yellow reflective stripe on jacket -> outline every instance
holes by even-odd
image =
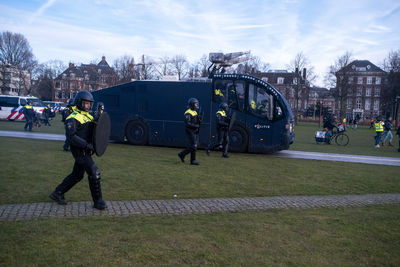
[[[219,110],[219,111],[215,113],[217,114],[221,114],[222,117],[226,117],[226,113],[225,110]]]
[[[383,126],[381,122],[377,122],[376,124],[375,122],[375,129],[378,133],[379,132],[383,131]]]
[[[32,109],[33,107],[29,105],[25,105],[24,108],[28,109]]]
[[[192,117],[193,115],[193,117],[198,115],[196,111],[190,109],[186,110],[187,111],[183,114],[186,115],[188,112]]]
[[[93,121],[93,116],[90,115],[89,112],[81,111],[75,111],[69,115],[66,119],[67,120],[73,118],[80,122],[82,124]]]
[[[215,91],[215,95],[222,96],[223,97],[224,96],[221,91],[220,89],[215,89],[214,93]]]

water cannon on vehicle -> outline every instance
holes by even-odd
[[[209,53],[209,60],[211,64],[208,69],[209,77],[210,78],[212,78],[215,73],[223,73],[225,72],[225,68],[248,60],[250,59],[250,51],[245,51],[247,52],[238,52],[223,54],[225,53]]]

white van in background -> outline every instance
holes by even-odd
[[[17,120],[24,120],[25,118],[23,114],[23,108],[27,103],[29,99],[32,103],[33,109],[40,119],[45,106],[38,98],[31,96],[20,96],[0,95],[0,119]]]

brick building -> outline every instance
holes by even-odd
[[[286,99],[290,105],[293,111],[295,111],[296,95],[296,90],[298,90],[298,107],[299,115],[307,109],[309,105],[308,101],[309,97],[309,85],[305,78],[306,76],[306,69],[303,69],[303,73],[297,72],[289,72],[286,70],[272,70],[267,72],[254,74],[257,77],[269,83],[281,93]]]
[[[367,60],[355,60],[345,67],[341,69],[336,73],[337,87],[341,86],[346,88],[345,116],[348,118],[353,118],[357,117],[362,118],[374,118],[379,115],[381,115],[381,96],[383,85],[386,79],[387,73],[369,61]],[[340,79],[344,79],[344,84],[340,85]],[[339,106],[339,103],[335,104]]]
[[[104,56],[103,56],[101,61],[97,64],[81,64],[81,66],[75,66],[74,64],[70,63],[68,68],[62,73],[54,80],[54,92],[53,94],[55,101],[67,102],[69,99],[74,97],[78,91],[83,90],[94,91],[111,86],[115,85],[117,82],[117,76],[113,68],[110,67],[106,60]]]

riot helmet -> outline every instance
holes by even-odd
[[[76,95],[74,99],[74,105],[79,109],[83,111],[90,111],[92,106],[92,104],[94,101],[94,99],[92,95],[89,91],[83,90],[84,91],[79,91]],[[83,102],[85,101],[91,103],[90,108],[86,108]]]
[[[68,102],[69,107],[70,106],[74,104],[74,98],[70,98]]]
[[[188,101],[189,108],[193,110],[195,110],[199,107],[197,106],[196,108],[196,103],[199,104],[199,101],[195,98],[190,98]]]
[[[228,104],[225,102],[223,102],[219,105],[220,109],[221,109],[225,111],[227,111],[228,107]]]
[[[32,101],[31,100],[27,100],[27,104],[30,105],[32,105]]]

